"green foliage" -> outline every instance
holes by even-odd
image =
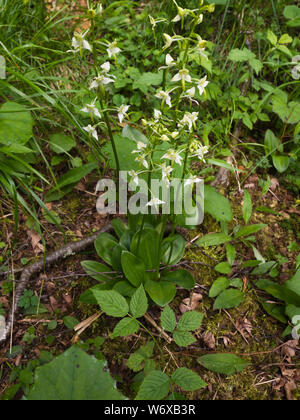
[[[206,368],[214,372],[219,373],[226,375],[232,375],[239,372],[243,370],[249,365],[246,361],[241,358],[234,355],[228,354],[211,354],[198,358],[198,362]]]

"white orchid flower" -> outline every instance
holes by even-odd
[[[181,163],[183,159],[180,155],[180,152],[176,152],[174,149],[170,149],[162,158],[163,159],[167,159],[172,161],[180,165],[181,167]]]
[[[85,38],[89,31],[88,29],[85,33],[75,32],[73,37],[72,40],[72,48],[73,46],[74,50],[69,50],[66,52],[70,52],[75,53],[80,52],[84,49],[91,51],[92,51],[92,48],[88,41]]]
[[[194,99],[196,93],[196,89],[195,87],[191,87],[193,88],[189,89],[184,93],[187,93],[183,96],[181,97],[185,98],[189,99],[189,100],[198,105],[199,105],[199,102]]]
[[[146,204],[146,206],[151,207],[155,207],[157,211],[159,205],[165,204],[166,203],[158,198],[154,197]]]
[[[196,151],[194,156],[198,157],[198,159],[204,162],[205,162],[205,158],[204,157],[209,151],[209,147],[207,146],[200,146]]]
[[[101,65],[101,67],[103,71],[103,73],[107,73],[109,72],[111,67],[110,62],[105,62],[105,63]]]
[[[107,51],[109,58],[114,57],[119,53],[121,52],[121,49],[117,47],[117,42],[116,40],[113,42],[108,44],[108,45]]]
[[[189,179],[185,180],[185,181],[184,185],[187,186],[192,185],[198,183],[199,183],[203,180],[201,179],[196,176],[191,176]]]
[[[196,10],[184,9],[178,6],[177,5],[178,13],[174,19],[171,21],[175,23],[181,21],[179,20],[184,20],[184,18],[190,15],[192,15],[193,16],[195,11],[198,11]]]
[[[152,26],[152,28],[153,32],[158,23],[164,22],[168,21],[167,20],[163,18],[161,19],[156,20],[150,15],[149,14],[149,19],[150,23]]]
[[[164,47],[163,50],[167,49],[168,48],[172,45],[172,43],[176,41],[179,41],[183,38],[181,37],[175,37],[177,36],[172,37],[169,35],[165,33],[164,32],[163,37],[164,37],[166,42]]]
[[[115,77],[113,76],[108,77],[103,74],[98,76],[93,79],[90,86],[90,90],[99,88],[99,86],[104,86],[108,84],[116,82],[115,81]]]
[[[138,141],[137,144],[137,149],[139,150],[134,150],[131,152],[132,154],[136,153],[140,153],[145,150],[145,149],[147,146],[144,142]]]
[[[101,115],[98,109],[97,109],[95,105],[97,98],[95,98],[95,99],[91,104],[87,104],[81,111],[85,113],[89,113],[92,119],[93,119],[94,115],[95,116],[99,118],[101,118]]]
[[[176,66],[176,62],[175,61],[170,54],[167,54],[166,57],[166,66],[163,66],[158,69],[158,71],[165,70],[163,69],[168,69],[172,67]]]
[[[86,126],[88,127],[83,127],[83,131],[84,129],[89,135],[93,137],[98,141],[98,136],[96,128],[90,125]]]
[[[170,181],[169,179],[171,174],[174,169],[170,166],[167,166],[164,162],[160,167],[162,171],[162,180],[168,185],[170,185]]]
[[[178,126],[181,128],[185,128],[183,127],[188,126],[190,131],[193,127],[195,128],[196,124],[197,119],[198,120],[199,113],[197,112],[189,113],[191,112],[186,112],[183,118],[179,123]]]
[[[207,76],[203,77],[205,78],[200,79],[198,83],[197,82],[197,86],[199,90],[200,95],[203,95],[201,94],[205,93],[205,89],[208,85],[210,83],[207,79]]]
[[[173,77],[171,81],[173,82],[184,81],[188,82],[192,82],[192,79],[189,73],[189,70],[187,69],[182,69]]]
[[[165,91],[161,90],[154,96],[162,100],[162,106],[165,102],[171,109],[172,106],[170,92],[172,91]]]
[[[137,185],[139,185],[139,173],[136,172],[132,170],[133,171],[130,171],[128,172],[130,177],[131,177],[131,180]]]
[[[129,111],[130,105],[121,105],[118,109],[117,107],[118,112],[118,116],[120,124],[122,124],[122,123],[124,119],[127,115],[127,113],[128,109]]]
[[[146,169],[149,169],[149,165],[146,159],[146,155],[143,154],[139,156],[134,160],[136,161],[143,165]]]
[[[154,112],[155,123],[156,123],[160,120],[162,116],[162,112],[159,110],[155,109]]]

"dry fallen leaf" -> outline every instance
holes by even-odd
[[[28,235],[31,240],[32,247],[35,254],[36,255],[42,252],[44,252],[44,246],[40,243],[41,241],[41,237],[38,233],[33,230],[27,232]]]
[[[182,314],[189,311],[195,310],[199,305],[200,301],[202,301],[203,297],[201,294],[193,293],[192,293],[190,297],[183,300],[179,308]]]
[[[207,332],[202,335],[202,339],[207,348],[211,349],[211,350],[215,349],[216,341],[214,334],[211,332]]]

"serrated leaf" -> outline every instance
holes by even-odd
[[[171,378],[176,385],[177,385],[185,391],[194,391],[198,390],[207,386],[207,383],[206,383],[202,380],[200,376],[191,370],[184,367],[176,369]]]
[[[135,318],[139,318],[143,316],[144,316],[147,311],[148,307],[148,301],[143,285],[141,285],[136,291],[132,297],[130,303],[130,309],[131,313]]]
[[[219,295],[216,300],[214,306],[214,310],[224,309],[228,309],[233,308],[239,306],[242,302],[244,298],[244,294],[240,290],[236,290],[231,289],[227,290],[226,290]]]
[[[116,326],[113,331],[112,336],[114,338],[119,337],[123,337],[131,335],[137,332],[139,328],[139,324],[136,319],[135,319],[127,317],[121,320]]]
[[[231,375],[240,372],[246,368],[250,364],[243,359],[237,356],[229,354],[212,354],[206,355],[201,357],[197,359],[199,363],[209,370],[214,372],[223,374],[227,375]]]
[[[144,357],[142,355],[135,352],[136,353],[131,354],[126,364],[128,368],[135,372],[138,372],[143,369],[143,367],[142,365],[144,361]]]
[[[176,317],[174,311],[167,305],[164,309],[161,315],[161,324],[162,328],[169,332],[173,332],[175,330],[177,322],[176,321]]]
[[[177,327],[177,330],[182,331],[193,331],[197,330],[201,326],[204,316],[202,313],[194,311],[187,311],[189,312],[185,312],[179,320]]]
[[[187,347],[197,341],[193,335],[190,332],[186,331],[178,331],[176,330],[173,335],[174,340],[176,344],[180,347]]]
[[[270,41],[273,46],[276,46],[278,42],[278,37],[270,30],[268,30],[267,35],[268,40]]]
[[[117,292],[112,290],[102,291],[94,289],[92,291],[96,300],[103,312],[110,316],[115,317],[122,318],[127,315],[129,311],[129,307],[125,298]]]
[[[125,398],[122,394],[117,391],[115,382],[106,370],[106,361],[98,360],[95,357],[87,355],[84,351],[77,347],[72,347],[61,355],[48,364],[36,369],[34,385],[27,396],[27,400],[69,401],[96,400],[124,400]]]
[[[171,385],[170,379],[167,375],[160,371],[155,370],[155,371],[150,372],[143,382],[137,395],[136,400],[161,400],[165,398],[168,394],[170,389],[170,383]]]

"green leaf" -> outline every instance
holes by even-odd
[[[267,35],[268,40],[270,41],[273,46],[276,46],[278,42],[278,37],[270,30],[268,30]]]
[[[263,229],[264,229],[268,226],[265,224],[254,224],[256,225],[247,226],[243,228],[235,234],[235,238],[238,238],[248,236],[256,233]]]
[[[121,260],[122,268],[125,275],[128,280],[136,287],[140,286],[145,280],[146,278],[146,270],[144,262],[131,253],[126,251],[122,252]]]
[[[132,354],[131,354],[126,364],[128,368],[135,372],[138,372],[143,369],[143,367],[142,365],[145,359],[144,360],[144,356],[141,355],[136,352]]]
[[[278,148],[279,148],[281,143],[279,139],[274,135],[273,131],[272,131],[268,129],[265,134],[265,138],[264,142],[267,152],[274,154]]]
[[[72,148],[76,146],[76,143],[74,139],[70,136],[66,135],[62,133],[57,133],[59,134],[54,134],[50,136],[50,140],[49,141],[50,147],[55,153],[59,154],[69,152]]]
[[[244,193],[243,213],[243,217],[246,224],[250,221],[252,214],[252,200],[251,196],[247,190],[245,190]]]
[[[156,229],[149,228],[145,228],[141,231],[138,231],[134,236],[131,243],[131,252],[143,261],[145,265],[146,270],[156,269],[158,265],[159,261],[159,244],[160,238],[159,234]]]
[[[111,266],[113,265],[112,256],[113,250],[118,244],[116,238],[111,235],[107,233],[101,233],[95,241],[94,244],[98,256]]]
[[[228,375],[232,375],[236,373],[240,372],[246,368],[250,364],[243,359],[237,356],[229,354],[212,354],[206,355],[201,357],[197,359],[199,363],[209,370],[214,372],[223,374]]]
[[[240,290],[236,290],[231,289],[227,290],[226,290],[219,295],[216,300],[214,304],[214,310],[225,309],[234,308],[240,305],[242,302],[244,298],[244,294]]]
[[[196,244],[199,246],[204,247],[215,246],[223,244],[232,240],[233,239],[229,236],[223,233],[212,233],[214,234],[209,234],[204,236],[197,241]]]
[[[230,274],[232,270],[232,266],[227,262],[223,262],[214,267],[216,271],[222,274]]]
[[[169,332],[173,332],[175,330],[177,322],[176,321],[176,317],[174,311],[167,305],[162,312],[161,317],[161,324],[162,328]]]
[[[114,290],[121,294],[122,296],[127,297],[132,297],[136,290],[136,288],[131,285],[131,283],[126,280],[123,280],[118,282],[113,286],[113,290]]]
[[[290,163],[290,159],[288,156],[280,155],[273,155],[272,157],[274,166],[277,170],[280,174],[281,173],[285,172],[288,168]]]
[[[202,323],[204,316],[203,314],[195,311],[188,311],[183,314],[178,323],[177,328],[178,331],[193,331],[199,329]]]
[[[128,336],[134,334],[138,331],[139,327],[139,324],[136,319],[131,319],[133,318],[126,317],[121,320],[116,326],[113,331],[112,336],[114,338],[119,337],[123,337]]]
[[[147,138],[143,133],[127,124],[123,129],[122,132],[122,136],[125,138],[135,141],[136,143],[141,142],[146,144],[148,143],[148,139]]]
[[[162,275],[161,280],[165,282],[169,282],[177,284],[180,287],[182,287],[188,290],[194,289],[195,285],[195,280],[191,273],[186,270],[182,269],[180,269],[173,272],[170,272]]]
[[[248,61],[256,58],[256,55],[248,49],[246,48],[241,49],[235,49],[231,50],[228,56],[228,57],[231,61],[238,62],[246,62]]]
[[[233,245],[229,244],[227,244],[226,247],[226,253],[228,262],[230,266],[233,266],[234,263],[236,258],[236,249]]]
[[[112,271],[112,269],[103,264],[99,263],[95,261],[84,261],[80,263],[88,275],[92,277],[94,279],[100,282],[106,282],[112,278],[114,276],[111,274],[104,274]]]
[[[88,400],[123,400],[126,398],[117,391],[115,383],[106,369],[106,361],[98,360],[95,357],[87,355],[84,351],[79,348],[74,346],[48,364],[36,369],[34,385],[27,396],[27,400],[77,401]]]
[[[147,311],[148,307],[148,302],[146,294],[143,285],[141,285],[136,291],[132,297],[130,303],[130,309],[131,313],[135,318],[139,318],[143,316],[144,316]]]
[[[284,10],[284,15],[288,20],[289,18],[288,26],[293,27],[299,27],[300,25],[300,8],[295,5],[289,5],[291,6],[286,6]]]
[[[298,269],[295,275],[289,280],[285,283],[285,287],[290,290],[299,295],[300,297],[300,269]],[[297,259],[299,265],[300,258],[300,254]]]
[[[176,344],[180,347],[187,347],[197,341],[193,335],[190,332],[186,331],[178,331],[176,330],[173,335],[174,340]]]
[[[170,265],[174,265],[178,263],[183,258],[185,251],[185,249],[187,242],[181,235],[173,235],[175,236],[170,236],[167,238],[163,240],[162,244],[161,255],[162,255],[161,260],[163,264]]]
[[[168,394],[170,390],[170,383],[171,385],[170,379],[167,375],[160,371],[155,370],[155,371],[150,372],[143,382],[137,395],[136,400],[161,400],[165,398]]]
[[[117,292],[113,290],[105,291],[95,290],[94,288],[93,293],[97,302],[101,308],[101,310],[110,316],[115,317],[122,318],[127,315],[129,311],[129,307],[126,300],[122,295]]]
[[[231,207],[229,200],[222,195],[216,192],[216,190],[212,187],[205,184],[204,195],[204,200],[205,212],[209,214],[214,217],[218,221],[223,221],[228,222],[233,219],[233,215]]]
[[[194,391],[198,390],[207,386],[207,383],[206,383],[202,380],[200,376],[191,370],[184,367],[176,369],[171,378],[176,385],[177,385],[185,391]]]
[[[165,306],[172,301],[176,294],[176,289],[175,285],[169,282],[162,281],[156,282],[158,281],[154,281],[148,280],[146,283],[145,288],[147,292],[153,301],[158,305],[163,307]]]
[[[128,226],[120,219],[116,218],[112,220],[112,225],[116,234],[117,235],[119,239],[124,235],[124,233],[128,232]]]
[[[287,323],[287,319],[285,316],[285,308],[282,306],[262,301],[261,302],[261,303],[265,311],[271,316],[276,319],[285,324]]]
[[[19,104],[15,102],[6,102],[1,106],[0,111],[0,143],[4,144],[8,146],[15,144],[19,144],[23,145],[27,143],[33,134],[32,130],[34,122],[32,118],[31,114],[24,105]]]
[[[209,292],[209,296],[210,298],[214,298],[218,296],[219,294],[225,290],[230,286],[230,280],[224,277],[220,277],[214,282]]]
[[[283,34],[279,40],[279,44],[289,44],[293,42],[293,38],[288,34]]]
[[[68,329],[74,329],[75,326],[79,324],[79,322],[76,318],[69,316],[67,316],[63,318],[63,321],[65,325]]]
[[[150,86],[157,86],[161,84],[162,82],[162,72],[158,73],[154,73],[146,72],[141,75],[138,79],[134,81],[133,85],[133,89],[138,89],[145,94],[148,92]]]

